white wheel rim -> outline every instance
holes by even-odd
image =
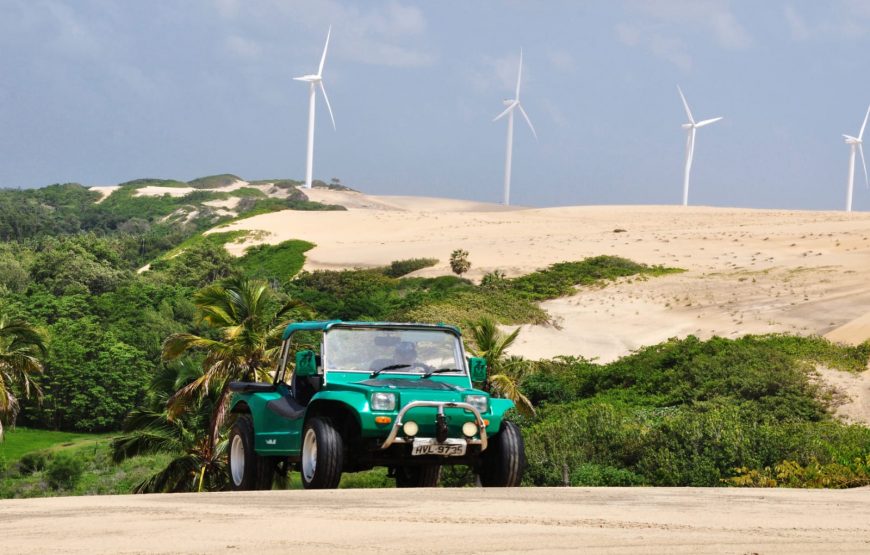
[[[304,437],[302,453],[302,472],[304,479],[308,482],[312,482],[316,470],[317,456],[317,446],[316,435],[313,429],[308,429]]]
[[[245,453],[244,444],[240,435],[235,435],[232,440],[230,456],[230,469],[234,485],[238,486],[241,485],[244,476],[245,466]]]

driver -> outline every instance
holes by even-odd
[[[393,368],[397,370],[409,368],[420,365],[417,361],[418,354],[415,343],[408,341],[400,341],[395,347],[391,358],[382,358],[374,360],[371,365],[371,371],[377,371],[386,368]]]
[[[413,342],[403,341],[397,344],[393,358],[396,364],[404,364],[413,365],[417,360],[417,353],[416,346]]]

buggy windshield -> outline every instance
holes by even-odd
[[[338,328],[334,328],[325,334],[323,351],[325,371],[340,371],[413,373],[422,374],[437,370],[444,370],[445,374],[465,372],[460,341],[455,335],[447,331],[433,329]]]

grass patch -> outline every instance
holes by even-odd
[[[556,263],[545,269],[512,279],[507,279],[505,286],[513,292],[530,300],[541,301],[569,295],[573,293],[576,286],[587,286],[598,285],[622,277],[637,275],[654,277],[674,273],[684,272],[686,270],[659,266],[651,266],[640,264],[624,258],[613,256],[597,256],[580,261]]]
[[[252,278],[285,281],[296,275],[303,267],[305,260],[305,252],[313,248],[314,244],[299,240],[290,240],[274,245],[259,245],[248,248],[245,253],[238,261],[246,276]]]
[[[218,246],[222,246],[232,242],[240,242],[252,234],[252,232],[247,230],[233,230],[235,231],[216,232],[207,234],[202,233],[192,236],[173,249],[162,256],[160,260],[167,260],[173,258],[182,252],[196,246],[203,245]]]
[[[389,277],[396,278],[401,277],[424,268],[435,266],[439,260],[432,258],[414,258],[409,259],[393,261],[389,266],[384,269],[384,274]]]
[[[44,430],[17,427],[5,430],[5,440],[0,445],[0,458],[4,459],[9,464],[15,463],[25,454],[37,451],[50,450],[92,443],[106,438],[108,434],[93,434]]]
[[[75,442],[71,445],[57,444],[48,451],[48,468],[25,473],[19,471],[16,465],[10,465],[4,472],[0,468],[0,499],[7,498],[44,497],[62,495],[88,495],[129,494],[137,484],[154,473],[164,468],[173,457],[167,454],[134,457],[118,464],[113,463],[111,457],[111,438],[105,435],[99,436],[89,435],[87,440]],[[80,477],[71,486],[52,487],[48,469],[60,452],[62,457],[75,459],[81,466],[83,471]]]
[[[217,174],[219,175],[208,176],[195,179],[188,182],[187,186],[199,189],[212,189],[224,187],[231,185],[238,181],[242,180],[241,178],[232,174]]]

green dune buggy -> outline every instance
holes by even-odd
[[[291,323],[284,332],[281,355],[271,383],[234,382],[229,385],[233,393],[230,410],[237,415],[229,437],[228,465],[231,485],[235,490],[270,489],[277,469],[299,469],[304,488],[336,488],[343,473],[367,470],[385,465],[399,487],[436,487],[442,465],[466,465],[478,474],[482,486],[519,486],[526,463],[522,436],[516,425],[504,419],[505,412],[513,407],[512,401],[494,398],[471,385],[486,380],[486,360],[466,357],[458,328],[442,325],[329,321]],[[304,337],[308,348],[297,348],[295,337]]]

